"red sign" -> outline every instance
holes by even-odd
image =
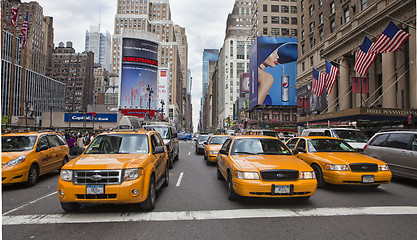
[[[166,77],[167,75],[167,71],[161,71],[161,77]]]
[[[136,116],[140,118],[148,118],[149,110],[145,109],[121,109],[121,113],[128,116]],[[152,110],[151,108],[150,113],[151,117],[154,117],[155,115],[155,110]]]
[[[410,114],[408,116],[408,124],[413,124],[413,116],[414,115]]]
[[[352,80],[352,93],[369,93],[369,78],[367,77],[353,77]]]
[[[157,66],[158,66],[158,61],[150,59],[139,57],[125,57],[127,56],[123,57],[123,62],[138,63],[143,63],[152,65]]]

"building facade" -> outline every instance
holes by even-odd
[[[86,31],[85,46],[85,50],[86,52],[90,51],[94,53],[94,63],[99,64],[103,67],[108,71],[110,70],[111,50],[111,34],[106,30],[106,34],[100,33],[100,26],[91,26],[89,30],[90,31]]]
[[[327,123],[342,124],[346,122],[354,122],[357,127],[369,132],[374,132],[383,127],[410,127],[408,118],[415,116],[417,104],[416,61],[416,34],[415,30],[416,22],[416,2],[411,0],[400,1],[384,0],[355,0],[339,2],[340,1],[325,0],[312,2],[303,0],[298,2],[298,17],[305,20],[299,22],[299,52],[297,86],[300,98],[311,98],[309,109],[299,109],[300,116],[298,123],[300,127],[305,127],[309,124],[320,124]],[[368,70],[366,76],[362,76],[354,70],[354,64],[360,47],[366,35],[374,42],[391,21],[401,29],[409,33],[411,37],[395,52],[378,54]],[[311,88],[312,68],[325,72],[325,59],[338,68],[339,73],[330,95],[324,90],[320,98],[312,94],[309,90]],[[366,83],[365,88],[357,93],[353,93],[352,81],[354,77],[365,77]],[[363,91],[368,87],[370,91]]]

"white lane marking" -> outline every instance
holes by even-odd
[[[27,206],[43,199],[58,193],[55,192],[57,191],[53,192],[49,194],[39,198],[28,203],[18,207],[7,212],[3,214],[3,216],[9,214],[18,210]]]
[[[177,182],[176,187],[179,187],[181,184],[184,173],[182,172],[181,172]]]
[[[191,153],[190,151],[188,154],[188,157]]]
[[[417,206],[383,206],[381,207],[345,208],[323,208],[301,209],[290,209],[286,210],[280,209],[247,209],[225,210],[201,211],[156,212],[140,213],[132,213],[120,215],[120,213],[94,213],[72,214],[28,215],[2,216],[2,225],[41,224],[85,223],[123,222],[129,222],[134,221],[139,222],[162,221],[181,221],[204,220],[239,219],[262,218],[274,218],[297,217],[318,217],[341,216],[361,216],[366,215],[370,216],[387,215],[417,215]]]

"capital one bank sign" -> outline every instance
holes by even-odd
[[[72,113],[65,113],[64,117],[64,121],[67,122],[71,121],[72,122],[81,122],[85,121],[90,122],[117,122],[117,114],[101,114],[99,113],[94,116],[92,114]]]

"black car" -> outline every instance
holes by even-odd
[[[177,130],[173,126],[162,124],[153,124],[151,125],[145,125],[144,128],[149,131],[149,130],[153,130],[159,132],[159,133],[163,139],[164,143],[166,146],[169,152],[168,151],[169,161],[169,169],[173,168],[173,163],[179,159],[179,143],[178,139]]]
[[[195,152],[200,155],[204,153],[204,142],[206,142],[211,135],[212,134],[202,134],[198,136],[195,141]]]

